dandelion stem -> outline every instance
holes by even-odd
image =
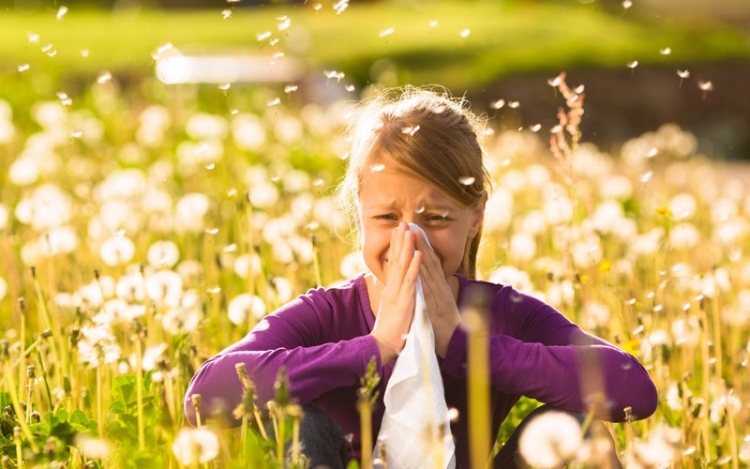
[[[48,381],[45,367],[44,363],[43,358],[39,350],[36,350],[37,356],[38,361],[41,369],[41,376],[44,382],[47,400],[48,405],[48,409],[52,410],[54,406]]]
[[[98,364],[96,367],[97,398],[97,415],[99,435],[100,438],[103,438],[103,400],[102,393],[103,395],[102,384],[102,365]]]
[[[34,453],[38,452],[39,450],[33,435],[26,421],[25,414],[25,410],[23,406],[21,406],[14,378],[12,373],[7,373],[8,378],[10,381],[9,386],[11,401],[15,412],[17,416],[17,420],[20,426],[20,430],[27,439]],[[6,360],[6,368],[9,365]]]
[[[136,338],[135,342],[136,350],[136,389],[137,411],[138,441],[140,451],[144,450],[146,446],[145,441],[145,433],[143,405],[143,372],[142,357],[143,353],[142,346],[142,339],[140,334],[136,331]]]

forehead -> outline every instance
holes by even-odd
[[[461,205],[432,184],[408,171],[382,163],[365,170],[361,180],[359,193],[360,203],[371,206],[407,206],[407,205],[452,207]]]

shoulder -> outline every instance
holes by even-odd
[[[460,288],[459,301],[459,305],[466,306],[477,302],[493,309],[499,307],[515,309],[520,308],[524,310],[541,306],[549,306],[538,298],[518,290],[512,286],[487,281],[468,279],[462,276],[458,276]]]
[[[510,286],[487,281],[474,280],[459,278],[462,293],[459,298],[459,307],[468,307],[472,304],[481,305],[482,308],[490,313],[496,332],[507,334],[512,336],[538,340],[547,332],[569,327],[572,323],[565,316],[556,309],[539,298]]]
[[[313,288],[276,310],[273,314],[282,315],[291,313],[299,314],[305,311],[320,314],[331,314],[342,309],[363,309],[363,296],[366,302],[366,288],[363,276],[359,275],[350,279],[338,282],[330,286]]]

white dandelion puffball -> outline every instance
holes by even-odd
[[[112,266],[120,265],[128,263],[133,258],[135,251],[135,247],[133,243],[129,238],[122,236],[114,236],[104,241],[100,248],[100,256],[105,264]]]
[[[236,325],[246,324],[250,315],[258,322],[266,313],[266,306],[260,298],[254,295],[247,293],[243,293],[236,297],[229,303],[228,310],[228,316],[231,322]]]
[[[513,260],[523,262],[527,262],[534,258],[536,251],[536,242],[533,236],[523,232],[520,232],[513,235],[510,240],[509,253]]]
[[[174,242],[166,240],[167,241],[157,241],[150,246],[147,252],[147,260],[150,265],[155,268],[171,268],[180,260],[180,254],[178,246]]]
[[[207,463],[214,459],[218,456],[219,448],[219,441],[217,436],[212,432],[205,428],[183,428],[178,435],[172,446],[173,453],[183,466],[193,466]]]
[[[529,465],[539,468],[550,468],[555,467],[574,456],[582,444],[581,428],[579,422],[572,416],[566,413],[557,411],[549,411],[532,419],[522,433],[519,440],[519,449],[522,456]]]

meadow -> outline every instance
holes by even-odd
[[[128,86],[96,64],[94,78],[74,94],[39,91],[0,99],[0,256],[0,462],[3,468],[41,467],[78,468],[283,467],[277,445],[253,423],[256,410],[250,402],[236,410],[245,423],[237,430],[222,430],[206,415],[200,429],[186,426],[182,409],[186,385],[201,362],[245,334],[265,315],[311,287],[334,284],[362,270],[345,217],[338,211],[333,191],[346,165],[347,143],[342,134],[358,88],[350,99],[323,104],[303,103],[292,86],[239,86],[167,85],[148,77]],[[703,156],[691,131],[668,124],[611,149],[596,148],[580,133],[577,120],[585,106],[585,88],[568,89],[562,77],[550,76],[550,91],[560,98],[560,125],[547,129],[528,123],[513,131],[496,129],[490,112],[485,138],[493,183],[479,259],[479,276],[540,296],[586,329],[631,352],[647,367],[659,390],[659,409],[646,420],[609,425],[627,468],[749,467],[750,463],[749,387],[750,327],[750,192],[746,182],[724,171],[715,155]],[[524,398],[500,431],[499,442],[536,403]],[[293,428],[298,415],[296,405],[279,397],[274,411]],[[557,442],[553,434],[537,450],[554,452]],[[496,112],[520,104],[497,101]],[[330,87],[349,86],[332,80]],[[588,467],[582,454],[578,467]]]

